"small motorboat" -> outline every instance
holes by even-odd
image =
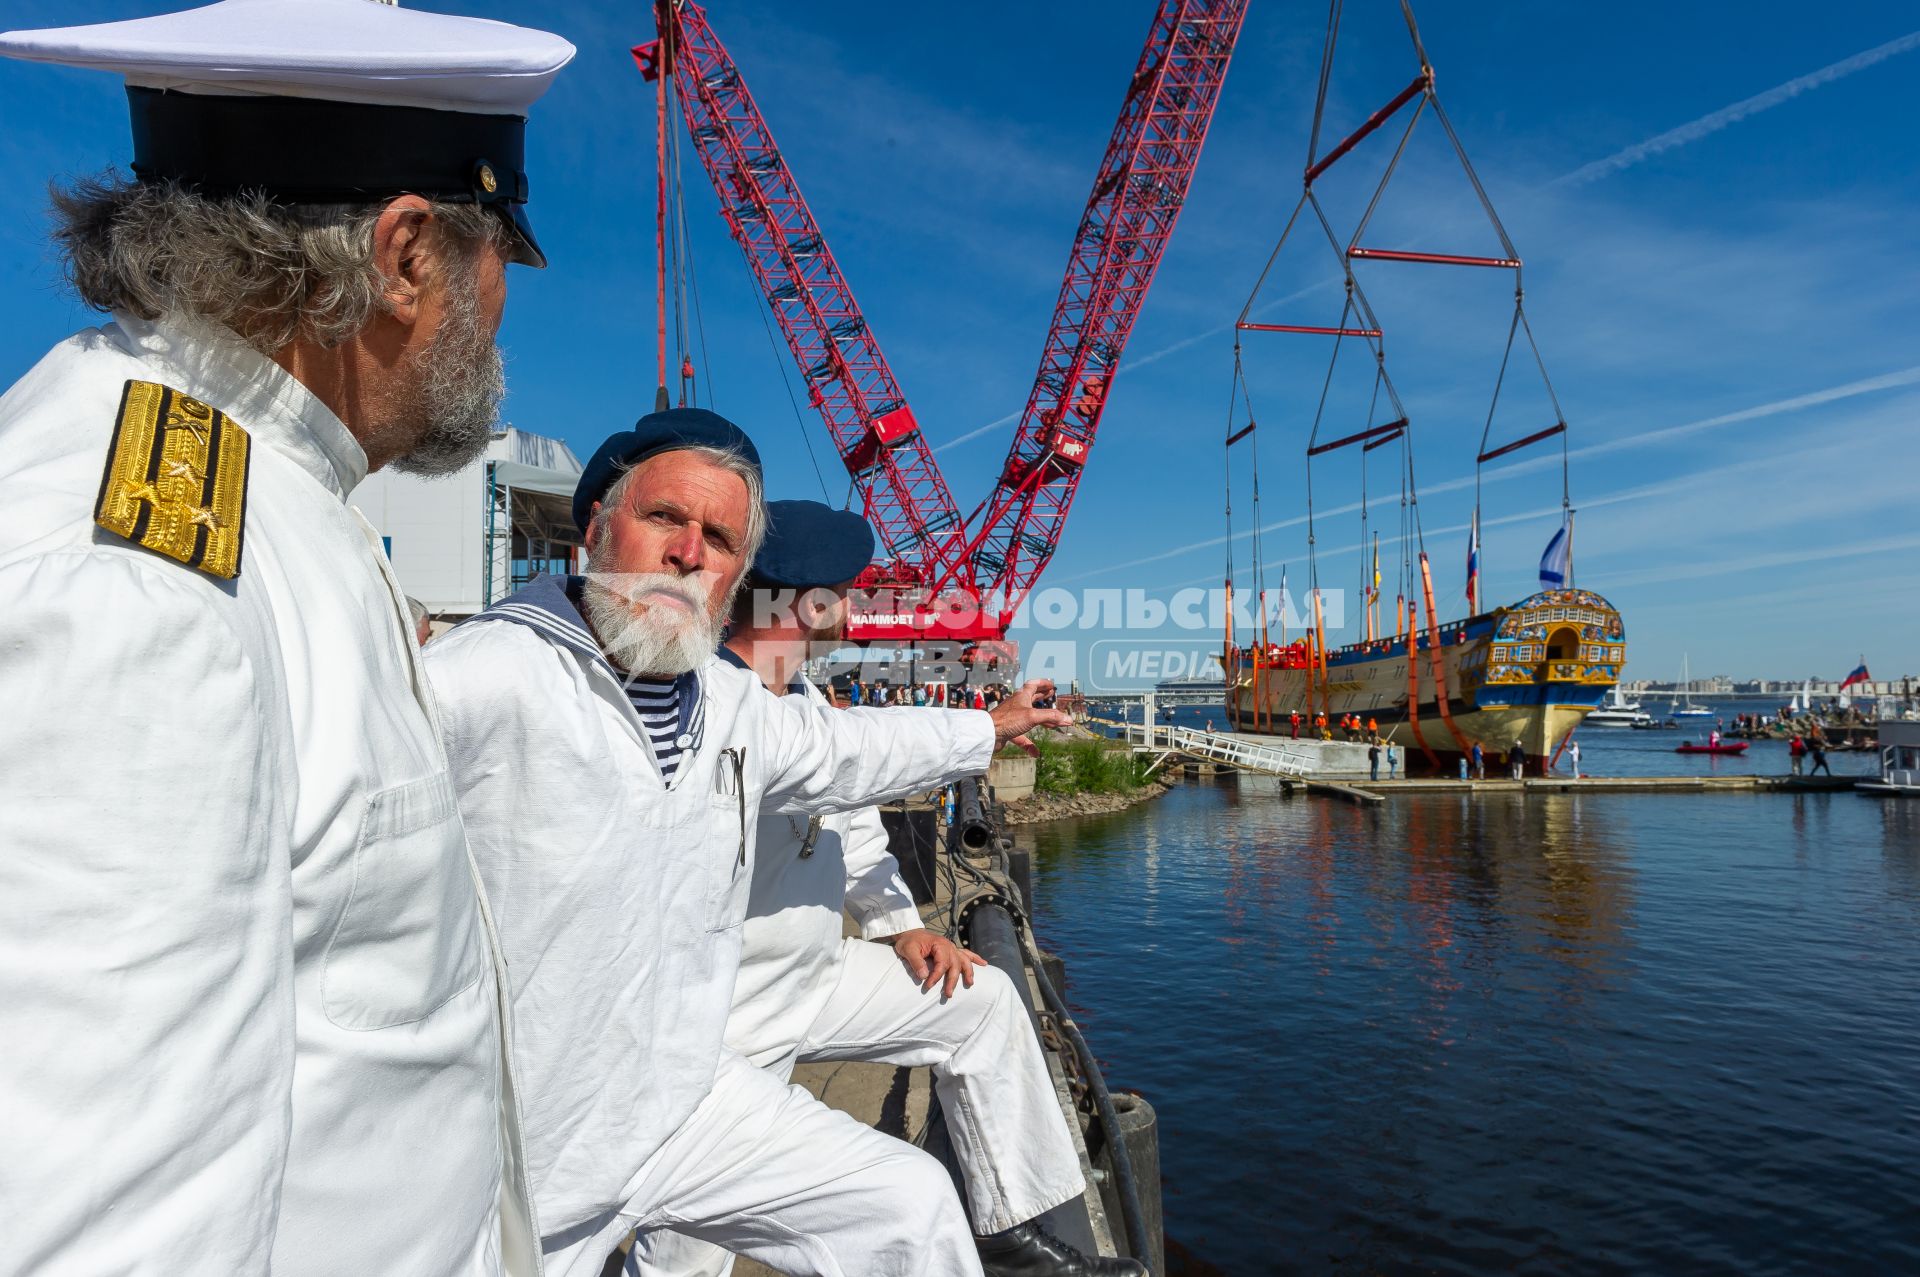
[[[1878,726],[1878,738],[1881,757],[1881,771],[1878,781],[1861,781],[1856,786],[1856,791],[1878,797],[1895,798],[1899,797],[1920,798],[1920,719],[1883,719]]]
[[[1749,743],[1741,740],[1716,743],[1684,742],[1675,748],[1675,753],[1684,754],[1739,755],[1746,751]]]

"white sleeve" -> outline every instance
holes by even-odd
[[[185,568],[99,547],[14,562],[0,574],[0,964],[0,1130],[0,1218],[7,1220],[6,1271],[266,1274],[289,1136],[295,1046],[287,805],[297,785],[278,723],[286,711],[232,626],[234,605]]]
[[[890,853],[890,839],[878,809],[870,806],[850,815],[842,840],[846,882],[845,907],[860,926],[862,938],[872,940],[920,928],[923,924],[895,857]]]
[[[813,815],[845,812],[931,789],[964,777],[986,773],[997,741],[991,717],[981,712],[904,708],[839,710],[798,697],[781,697],[757,686],[748,694],[759,696],[769,759],[761,808]]]

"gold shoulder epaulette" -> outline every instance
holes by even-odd
[[[215,408],[163,385],[130,379],[125,385],[108,462],[94,512],[96,524],[112,533],[213,576],[231,580],[240,572],[250,444],[247,432]]]

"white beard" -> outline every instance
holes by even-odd
[[[624,573],[603,571],[590,554],[583,597],[587,621],[612,664],[630,674],[663,677],[677,676],[698,668],[712,657],[718,647],[725,611],[711,612],[705,574],[684,576],[668,573]],[[690,609],[684,611],[662,600],[660,595],[684,600]]]

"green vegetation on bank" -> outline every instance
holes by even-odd
[[[1097,740],[1054,741],[1042,738],[1036,741],[1040,753],[1036,769],[1036,792],[1063,795],[1095,792],[1106,793],[1127,792],[1138,788],[1151,778],[1152,769],[1148,757],[1135,754],[1125,747]]]

